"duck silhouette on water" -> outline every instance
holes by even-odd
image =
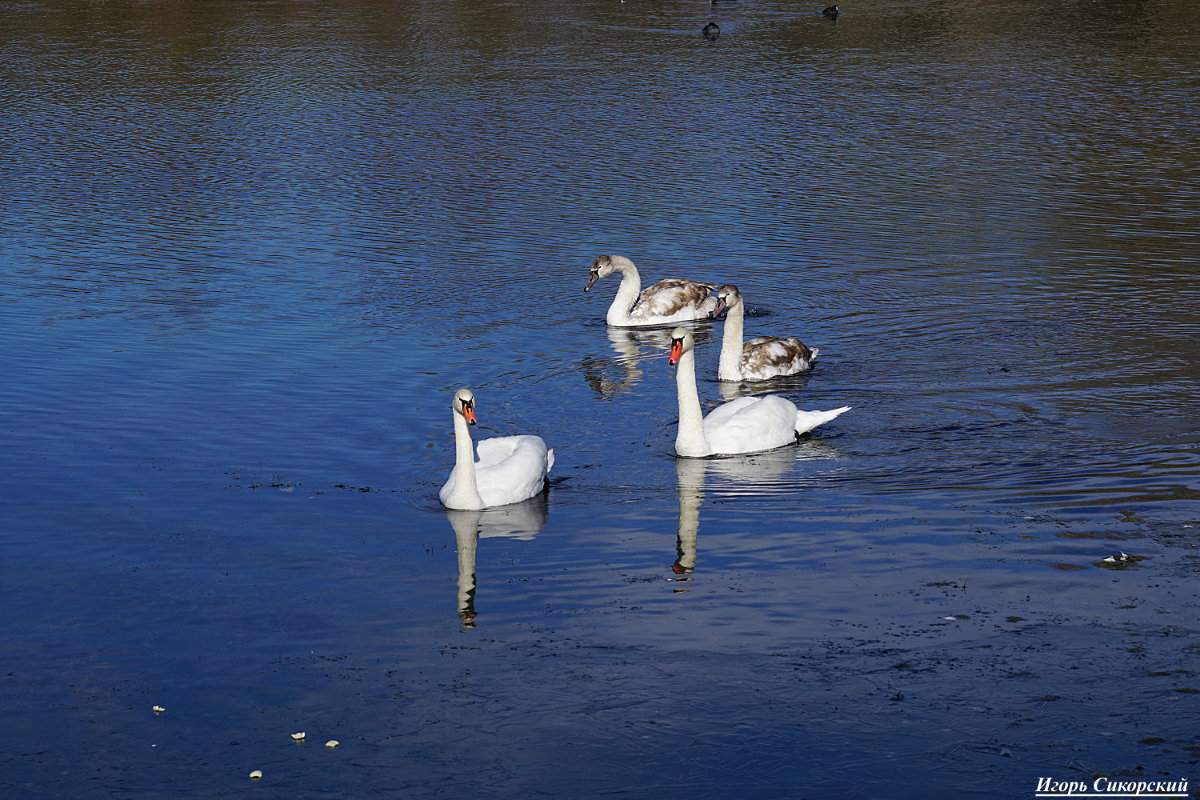
[[[714,41],[720,36],[720,27],[714,22],[709,22],[702,30],[702,34],[707,40]]]
[[[838,17],[840,12],[836,4],[826,7],[822,12],[823,16],[829,19],[836,20]]]

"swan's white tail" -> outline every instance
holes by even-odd
[[[853,407],[847,406],[827,411],[809,411],[797,410],[795,428],[797,435],[805,433],[839,416]]]

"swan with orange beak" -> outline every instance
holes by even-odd
[[[439,494],[442,504],[449,509],[476,510],[519,502],[540,494],[546,487],[546,477],[554,462],[554,453],[537,435],[521,435],[484,439],[474,444],[468,427],[477,424],[474,395],[470,389],[462,388],[455,393],[452,404],[456,454],[455,465]]]
[[[792,402],[778,395],[742,397],[719,406],[704,417],[701,409],[695,374],[694,340],[690,331],[682,327],[672,330],[669,363],[676,366],[676,377],[679,419],[675,445],[676,455],[695,458],[761,452],[792,444],[803,434],[837,417],[852,408],[847,406],[827,411],[806,411],[798,409]]]

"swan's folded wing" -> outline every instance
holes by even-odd
[[[795,338],[767,337],[757,337],[744,343],[742,356],[740,362],[740,370],[744,378],[750,380],[764,379],[779,375],[789,375],[810,369],[817,354],[816,350],[808,347]]]
[[[743,397],[717,407],[703,421],[705,438],[715,454],[728,454],[773,449],[794,442],[796,411],[794,404],[782,397],[770,395],[755,397]]]
[[[552,462],[551,452],[540,437],[529,435],[482,439],[476,445],[478,457],[477,469],[477,484],[486,506],[502,505],[527,499],[539,493],[544,487],[545,476]]]
[[[726,424],[726,420],[731,419],[745,412],[749,408],[759,404],[764,397],[744,396],[720,405],[713,409],[704,419],[704,425],[706,429],[712,426],[720,426]]]

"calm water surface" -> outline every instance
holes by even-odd
[[[250,791],[301,797],[1032,797],[1038,778],[1200,779],[1197,600],[1200,547],[1200,10],[1185,0],[869,0],[824,20],[817,2],[678,2],[77,4],[1,2],[0,456],[3,547],[0,787],[19,797],[235,797]],[[626,253],[650,280],[670,276],[739,284],[750,307],[747,332],[795,335],[822,350],[814,372],[761,388],[715,382],[721,324],[697,326],[701,396],[711,405],[750,391],[778,391],[806,408],[855,407],[793,448],[751,457],[693,462],[672,457],[676,401],[663,332],[605,328],[615,278],[581,293],[592,258]],[[558,453],[547,498],[482,514],[443,511],[436,493],[452,463],[449,396],[463,384],[477,391],[481,436],[538,432]],[[698,33],[712,19],[723,29],[715,43]]]

